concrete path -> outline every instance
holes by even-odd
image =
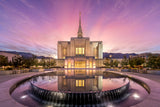
[[[115,72],[123,75],[127,75],[134,78],[138,79],[144,82],[150,87],[150,91],[151,91],[149,96],[148,96],[141,102],[137,104],[132,106],[133,107],[160,107],[160,98],[159,100],[160,92],[160,77],[159,75],[145,74],[136,73],[124,72],[119,72],[115,71]]]
[[[29,72],[27,73],[16,74],[8,75],[0,75],[0,83],[7,81],[14,78],[23,76],[31,74],[36,74],[38,72]]]

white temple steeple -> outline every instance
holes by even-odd
[[[79,14],[79,23],[78,34],[78,38],[82,38],[83,36],[83,34],[81,24],[81,11]]]

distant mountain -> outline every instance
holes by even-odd
[[[148,57],[149,54],[153,54],[151,53],[141,53],[143,54],[129,53],[124,54],[122,53],[111,53],[103,52],[103,58],[109,58],[110,55],[112,55],[112,58],[120,59],[124,58],[125,55],[128,59],[129,57],[130,56],[143,55],[147,55]],[[31,53],[24,52],[10,51],[0,51],[0,52],[4,52],[8,53],[17,54],[22,56],[26,58],[30,58],[34,56],[35,56],[40,59],[44,58],[47,59],[52,58],[52,57],[38,56],[35,55]],[[159,53],[155,54],[152,55],[160,55]]]
[[[103,54],[103,58],[109,58],[110,54],[112,57],[113,58],[120,59],[124,58],[125,55],[127,59],[128,58],[130,57],[128,56],[135,56],[139,54],[131,53],[125,53],[127,54],[119,53],[110,53],[104,52]]]
[[[47,59],[54,59],[51,57],[47,57],[41,56],[37,56],[38,59],[44,59],[42,58]]]
[[[3,52],[15,54],[23,56],[25,58],[30,58],[34,56],[35,56],[40,59],[45,58],[49,59],[50,57],[41,56],[37,56],[31,53],[24,52],[10,51],[0,51],[1,52]]]
[[[20,55],[26,58],[29,58],[35,55],[31,53],[22,52],[12,51],[0,51],[0,52],[4,52],[9,53]]]

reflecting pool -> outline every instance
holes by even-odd
[[[106,106],[113,106],[111,107],[121,106],[125,107],[129,106],[134,105],[142,101],[148,94],[148,93],[142,86],[125,76],[109,72],[103,72],[98,70],[92,69],[88,70],[84,69],[74,69],[70,70],[63,70],[55,72],[44,73],[44,74],[34,76],[28,80],[20,84],[11,94],[11,95],[15,100],[24,105],[29,106],[60,106],[58,107],[65,106],[101,106],[99,107]]]

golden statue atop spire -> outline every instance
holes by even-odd
[[[82,38],[83,36],[83,34],[81,24],[81,11],[79,14],[79,23],[78,34],[78,38]]]

